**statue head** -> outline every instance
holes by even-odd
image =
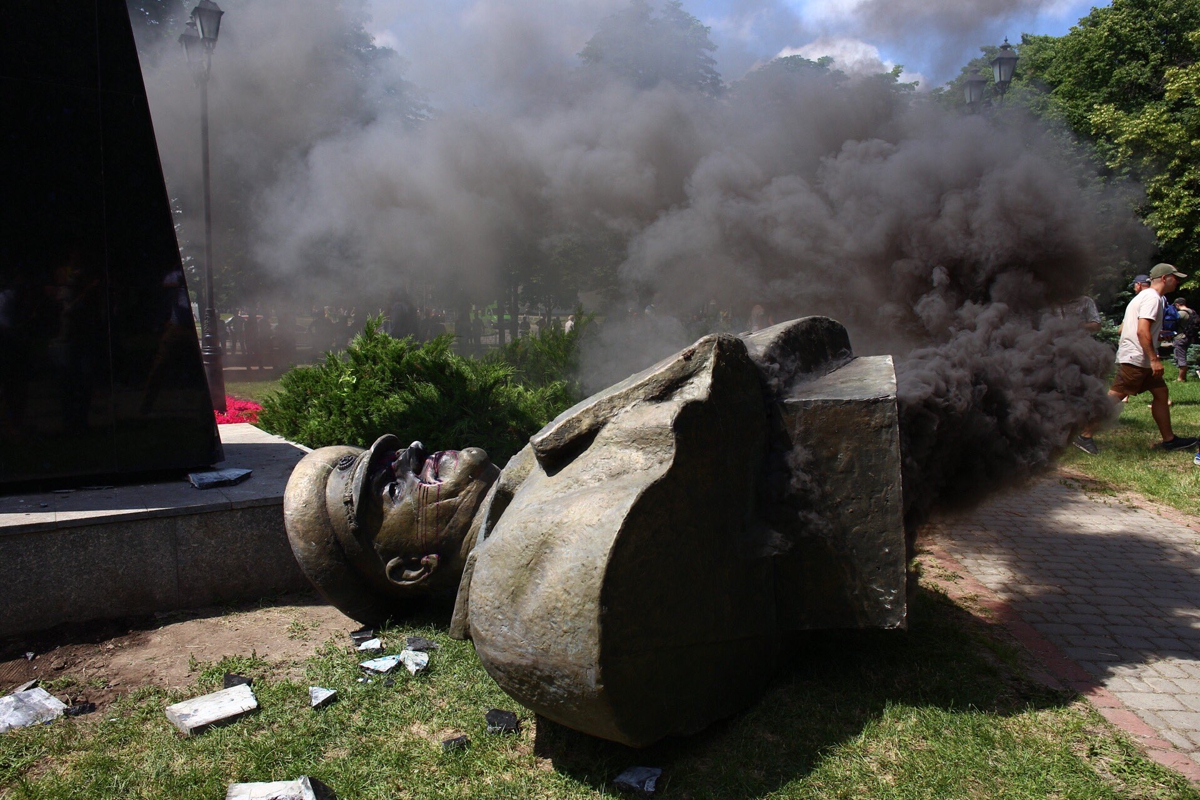
[[[285,492],[284,511],[289,541],[303,571],[331,602],[362,622],[376,622],[395,612],[400,601],[456,590],[469,549],[475,514],[499,472],[481,448],[430,452],[418,441],[405,447],[397,437],[385,434],[369,448],[325,447],[308,454],[293,472]]]

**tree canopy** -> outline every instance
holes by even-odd
[[[1200,0],[1113,0],[1111,6],[1094,9],[1063,37],[1023,35],[1017,72],[1008,100],[1064,127],[1082,142],[1109,175],[1136,179],[1145,187],[1146,195],[1140,213],[1157,237],[1161,258],[1195,272],[1200,263]],[[965,66],[962,73],[939,97],[945,104],[963,106],[962,82],[972,68],[978,68],[991,82],[989,64],[996,48],[982,48],[982,55]]]
[[[604,69],[628,81],[638,88],[649,89],[663,81],[685,90],[693,90],[714,96],[722,91],[723,83],[712,54],[717,48],[709,37],[709,29],[683,8],[681,0],[667,0],[657,17],[647,0],[632,0],[629,7],[607,18],[579,54],[588,67]]]

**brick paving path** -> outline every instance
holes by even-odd
[[[1168,517],[1109,498],[1090,496],[1054,476],[1017,491],[1003,493],[970,513],[943,516],[930,524],[926,533],[975,578],[1014,610],[1021,619],[1083,669],[1096,685],[1101,707],[1114,698],[1192,761],[1190,765],[1175,757],[1183,772],[1196,774],[1200,748],[1200,531],[1187,526],[1185,517],[1171,512]],[[1139,734],[1136,720],[1121,726]],[[1105,714],[1121,725],[1120,712]]]

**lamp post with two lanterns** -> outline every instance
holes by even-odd
[[[990,62],[993,69],[993,79],[1001,104],[1014,75],[1018,56],[1006,38],[995,58]],[[978,109],[983,101],[987,86],[987,78],[980,74],[980,69],[973,69],[963,83],[965,98],[969,108]]]
[[[205,306],[202,323],[201,352],[214,410],[226,412],[221,343],[217,334],[217,314],[214,303],[209,146],[208,85],[211,68],[211,57],[217,41],[223,12],[213,0],[201,0],[193,10],[184,32],[179,38],[195,81],[201,91],[201,138],[205,231]]]

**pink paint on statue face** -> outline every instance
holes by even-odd
[[[465,557],[463,545],[475,513],[499,472],[482,449],[474,447],[429,453],[420,442],[413,442],[408,448],[374,454],[370,470],[363,476],[368,482],[361,501],[370,505],[368,517],[379,520],[373,538],[373,546],[389,582],[399,588],[421,593],[456,587]]]

